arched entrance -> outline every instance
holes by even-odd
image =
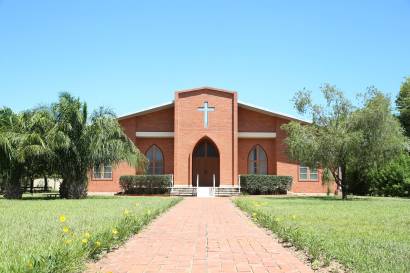
[[[209,139],[205,138],[198,143],[195,147],[193,151],[192,158],[192,186],[196,186],[198,176],[199,180],[198,186],[205,187],[213,187],[213,178],[215,175],[215,186],[219,187],[220,182],[219,177],[220,170],[219,153],[217,148],[215,144]]]

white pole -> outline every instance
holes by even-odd
[[[238,175],[238,181],[239,191],[240,194],[241,190],[241,185],[240,182],[241,184],[240,179],[241,177],[242,176]]]
[[[171,174],[171,189],[173,187],[174,183],[174,176],[175,175]]]
[[[197,174],[196,186],[198,189],[199,181],[199,174]]]
[[[215,174],[213,174],[213,196],[215,196]]]

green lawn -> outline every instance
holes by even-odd
[[[366,273],[385,272],[410,272],[410,200],[406,199],[380,198],[357,198],[345,201],[333,198],[320,197],[302,198],[261,197],[240,197],[235,199],[236,205],[250,214],[255,221],[276,233],[285,241],[290,242],[298,248],[307,250],[311,255],[315,265],[324,264],[334,259],[356,272]]]
[[[120,244],[131,235],[137,232],[146,224],[156,216],[179,201],[179,198],[163,197],[93,197],[83,200],[46,200],[38,199],[13,201],[0,199],[0,272],[81,272],[87,259],[95,257],[100,253]]]

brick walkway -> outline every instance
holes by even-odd
[[[121,248],[107,255],[97,263],[89,265],[87,272],[91,273],[98,272],[128,273],[151,272],[176,272],[180,273],[187,272],[255,272],[314,272],[253,223],[234,206],[229,198],[186,198],[182,202],[160,217],[139,234],[132,238]]]

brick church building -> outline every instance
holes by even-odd
[[[293,181],[291,191],[301,193],[324,193],[327,189],[322,185],[320,172],[290,161],[286,154],[284,140],[286,136],[285,132],[281,129],[281,125],[293,120],[304,122],[293,117],[239,102],[237,93],[230,91],[206,87],[175,92],[175,101],[118,118],[125,132],[138,148],[149,160],[148,174],[172,174],[174,187],[210,187],[214,186],[225,188],[238,187],[238,177],[242,174],[265,174],[293,176]],[[89,187],[89,192],[120,192],[119,179],[122,175],[136,174],[136,170],[124,162],[114,168],[108,165],[99,167],[92,172]]]

